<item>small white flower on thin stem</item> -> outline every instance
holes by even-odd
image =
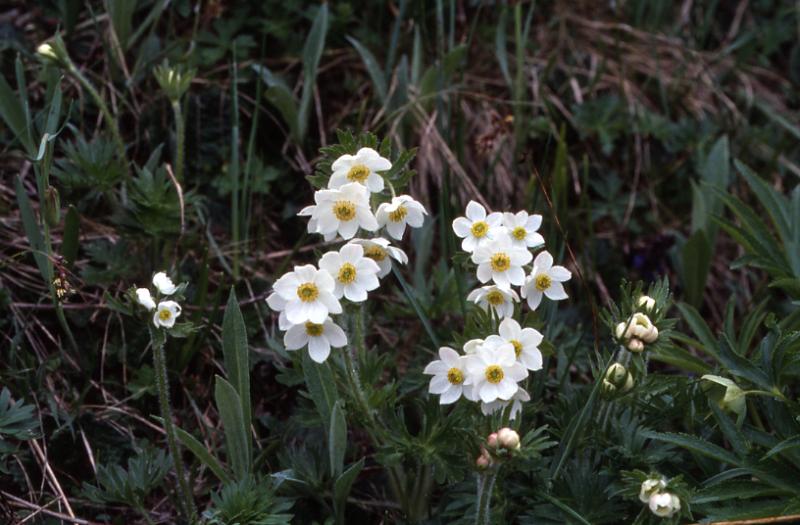
[[[325,322],[320,324],[309,322],[293,325],[287,330],[284,336],[284,344],[287,350],[297,350],[307,346],[311,359],[318,363],[324,362],[329,356],[331,347],[338,348],[347,345],[347,338],[343,330],[328,317]]]
[[[503,220],[502,224],[507,230],[511,238],[514,245],[521,248],[533,248],[544,244],[544,239],[542,235],[537,232],[542,222],[542,216],[537,214],[530,215],[525,211],[520,211],[515,214],[508,212],[503,213]]]
[[[158,290],[162,295],[170,295],[174,293],[177,289],[173,282],[167,275],[165,272],[158,272],[153,276],[152,281],[153,284]]]
[[[380,237],[369,239],[352,239],[349,244],[360,244],[364,249],[364,256],[373,260],[377,263],[380,269],[377,275],[381,279],[390,272],[392,264],[390,259],[393,259],[401,264],[407,264],[408,260],[408,256],[402,249],[392,246],[388,240]]]
[[[484,244],[493,239],[497,231],[500,229],[502,221],[502,214],[498,212],[494,212],[487,215],[485,208],[475,201],[470,201],[466,208],[466,217],[459,217],[453,221],[453,230],[458,237],[463,238],[462,245],[462,249],[467,252],[473,252],[475,248]]]
[[[658,492],[651,495],[649,499],[648,505],[652,513],[661,518],[667,518],[671,517],[680,511],[681,507],[680,499],[674,494],[667,492]]]
[[[488,403],[481,402],[481,410],[483,415],[487,416],[504,409],[511,403],[512,405],[509,417],[511,421],[515,420],[517,416],[522,410],[522,403],[530,401],[530,396],[528,392],[519,386],[517,392],[513,395],[511,400],[507,401],[498,400]]]
[[[314,227],[316,232],[321,234],[328,238],[333,233],[337,233],[345,240],[351,239],[355,235],[359,228],[369,231],[375,231],[379,228],[377,221],[371,210],[369,200],[369,193],[365,187],[357,183],[348,183],[337,189],[329,189],[317,191],[314,196],[316,206],[310,213],[312,213],[309,225]],[[301,211],[309,214],[308,208]]]
[[[364,256],[364,248],[358,244],[348,243],[337,252],[326,252],[319,261],[319,267],[332,275],[335,281],[334,296],[339,300],[343,296],[354,302],[361,302],[366,300],[368,292],[379,287],[379,281],[377,275],[380,269],[377,263],[373,260]]]
[[[151,295],[150,290],[146,288],[138,288],[136,291],[137,299],[138,303],[149,311],[150,311],[157,307],[155,302]]]
[[[181,307],[177,302],[169,300],[171,301],[163,301],[159,303],[153,317],[153,322],[156,327],[170,328],[174,326],[177,317],[179,317],[181,313]]]
[[[444,405],[453,403],[459,399],[464,392],[464,384],[466,376],[465,357],[458,354],[454,349],[447,347],[442,347],[438,350],[440,359],[433,361],[426,366],[423,373],[429,375],[433,375],[429,387],[429,393],[440,395],[440,404]]]
[[[319,324],[324,323],[329,314],[337,314],[342,312],[342,308],[338,299],[334,296],[335,282],[330,273],[324,270],[319,270],[312,265],[294,266],[294,271],[285,274],[275,282],[273,288],[285,302],[284,308],[288,322],[292,324],[300,324],[308,321]],[[270,306],[277,304],[274,299]]]
[[[533,371],[540,370],[543,364],[542,355],[538,348],[543,339],[543,335],[538,330],[528,327],[522,328],[518,322],[511,318],[506,318],[500,324],[498,330],[499,335],[491,335],[486,339],[485,346],[491,345],[496,346],[503,343],[509,343],[513,346],[516,358],[526,369]]]
[[[337,189],[349,183],[357,183],[365,186],[370,192],[377,193],[384,189],[384,178],[376,172],[389,170],[392,166],[391,162],[372,148],[365,147],[358,150],[356,155],[344,154],[331,164],[332,173],[328,186],[332,189]]]
[[[562,300],[568,298],[562,283],[568,281],[571,277],[571,272],[562,266],[554,266],[551,254],[546,250],[537,255],[532,272],[526,279],[521,289],[521,297],[527,299],[528,306],[534,311],[539,305],[543,296],[555,301]]]
[[[427,213],[423,205],[408,195],[402,195],[392,198],[391,203],[384,203],[380,204],[377,210],[376,215],[377,220],[380,227],[385,227],[389,235],[394,239],[401,240],[407,225],[414,228],[418,228],[422,226],[424,221],[424,217]]]
[[[531,253],[526,249],[514,247],[507,233],[503,232],[490,241],[475,248],[471,258],[472,262],[478,265],[477,276],[480,282],[485,283],[491,280],[500,288],[509,289],[513,285],[522,285],[525,281],[525,273],[522,266],[530,262],[533,257]]]
[[[493,285],[489,285],[475,289],[468,294],[467,300],[474,302],[487,312],[491,306],[500,318],[504,318],[513,316],[514,310],[514,303],[519,302],[520,299],[517,293],[512,289],[503,289]]]
[[[517,383],[528,376],[527,370],[516,360],[513,347],[510,343],[505,343],[493,349],[488,348],[486,342],[473,354],[467,356],[467,370],[468,374],[465,384],[474,386],[475,395],[487,404],[498,399],[507,401],[515,394],[518,388]]]

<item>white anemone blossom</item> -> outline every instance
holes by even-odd
[[[525,281],[525,273],[522,266],[530,262],[533,257],[531,253],[526,249],[515,247],[507,233],[503,232],[488,242],[476,247],[471,258],[472,262],[478,265],[477,272],[478,279],[482,284],[492,280],[499,288],[508,289],[513,285],[521,286]]]
[[[465,354],[467,355],[476,353],[479,348],[483,345],[484,341],[483,339],[479,339],[475,338],[477,339],[472,339],[465,342],[462,348]]]
[[[453,221],[453,229],[456,235],[462,239],[462,249],[467,252],[473,252],[477,247],[485,244],[491,240],[499,230],[502,224],[502,214],[498,212],[494,212],[487,215],[486,210],[482,205],[474,201],[470,201],[466,208],[466,217],[459,217]]]
[[[281,331],[286,331],[293,325],[287,319],[285,310],[287,301],[277,292],[273,292],[267,297],[266,301],[269,307],[274,311],[279,312],[278,326]]]
[[[370,192],[379,193],[384,189],[384,178],[376,172],[390,170],[392,166],[390,161],[382,156],[375,150],[367,146],[358,150],[356,155],[344,154],[331,164],[332,173],[327,187],[337,189],[349,183],[356,183],[364,185]]]
[[[308,233],[319,233],[318,220],[314,216],[317,206],[315,205],[309,205],[300,210],[297,215],[302,217],[306,216],[309,217],[307,228]],[[335,230],[322,234],[325,242],[330,242],[336,237],[337,231]]]
[[[532,273],[526,278],[521,290],[521,297],[527,299],[528,306],[534,311],[539,305],[543,295],[552,300],[556,301],[568,298],[562,283],[568,281],[571,277],[571,272],[562,266],[554,266],[552,256],[548,251],[543,251],[535,258]]]
[[[377,220],[380,227],[385,227],[389,235],[394,239],[401,240],[407,225],[413,228],[418,228],[422,226],[424,221],[424,217],[427,213],[423,205],[408,195],[400,195],[402,196],[393,197],[391,203],[384,203],[380,204],[377,210],[376,215]]]
[[[665,478],[649,478],[641,483],[639,496],[639,500],[643,503],[647,504],[651,496],[666,488],[667,484]]]
[[[311,216],[308,226],[310,233],[319,233],[329,240],[338,233],[343,239],[348,240],[354,237],[359,228],[372,232],[378,229],[378,223],[370,207],[368,190],[358,183],[348,183],[337,189],[318,190],[314,195],[315,205],[304,208],[300,213]]]
[[[177,286],[174,285],[173,281],[169,278],[165,272],[158,272],[153,276],[152,281],[153,284],[158,290],[162,295],[171,295],[177,290]]]
[[[177,317],[179,317],[181,313],[181,307],[177,302],[169,300],[171,301],[163,301],[158,304],[153,317],[153,322],[156,327],[170,328],[174,326]]]
[[[361,302],[366,300],[368,292],[379,287],[379,281],[377,275],[380,269],[377,263],[373,260],[364,256],[364,248],[358,244],[348,243],[339,250],[325,253],[319,261],[319,268],[326,271],[334,277],[335,283],[333,294],[338,300],[344,297],[353,302]]]
[[[530,401],[530,395],[526,390],[519,386],[517,391],[509,401],[496,400],[489,403],[481,402],[481,410],[483,415],[487,416],[504,409],[510,404],[512,405],[509,417],[511,421],[515,420],[517,416],[522,410],[522,403]]]
[[[538,214],[529,215],[526,211],[520,211],[515,214],[508,212],[503,213],[503,217],[502,226],[506,229],[510,236],[514,245],[521,248],[533,248],[544,244],[544,239],[542,235],[537,232],[542,222],[542,216]]]
[[[508,401],[517,391],[518,387],[517,383],[528,376],[527,370],[516,360],[513,346],[509,343],[505,343],[489,349],[485,341],[474,353],[467,356],[467,378],[464,385],[473,386],[475,396],[485,403],[490,403],[498,399]]]
[[[149,311],[150,311],[156,308],[156,304],[153,298],[152,298],[150,290],[146,288],[138,288],[135,293],[136,293],[138,303]]]
[[[429,389],[430,393],[440,395],[440,404],[444,405],[453,403],[459,399],[465,393],[466,365],[466,356],[460,356],[454,349],[447,347],[442,347],[438,350],[440,359],[433,361],[426,366],[422,373],[433,376],[430,382]]]
[[[338,348],[347,345],[347,338],[342,328],[335,324],[331,318],[327,317],[323,323],[313,323],[309,321],[291,326],[284,335],[284,344],[287,350],[297,350],[307,346],[310,358],[318,363],[324,362],[329,356],[331,347]]]
[[[503,289],[494,285],[487,285],[471,291],[466,299],[475,303],[486,311],[492,308],[500,318],[512,317],[514,312],[514,304],[520,301],[519,295],[512,289]]]
[[[407,264],[408,260],[408,256],[402,249],[392,246],[388,240],[380,237],[370,239],[352,239],[349,244],[356,244],[361,245],[364,249],[364,256],[371,259],[377,263],[379,267],[378,277],[382,278],[388,274],[391,270],[391,258],[402,264]]]
[[[319,270],[310,264],[301,266],[295,266],[293,271],[283,275],[273,285],[274,290],[285,302],[284,309],[288,322],[292,324],[300,324],[308,321],[318,324],[324,323],[329,314],[338,314],[342,312],[342,308],[338,299],[334,296],[335,282],[330,273],[324,270]],[[273,300],[271,307],[279,305],[279,301]]]
[[[671,517],[680,511],[681,507],[680,499],[674,494],[667,492],[658,492],[651,495],[649,499],[648,506],[652,513],[661,518],[667,518]]]
[[[542,355],[538,347],[541,343],[543,339],[543,335],[536,329],[527,327],[523,329],[518,322],[512,318],[506,318],[499,325],[498,331],[499,335],[490,335],[486,340],[484,346],[491,346],[496,347],[503,343],[510,343],[513,347],[517,361],[527,369],[532,371],[541,370],[543,362]]]

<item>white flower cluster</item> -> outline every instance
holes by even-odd
[[[667,486],[667,481],[663,478],[651,478],[644,481],[641,486],[640,491],[639,498],[641,502],[647,504],[652,513],[657,516],[663,518],[669,518],[681,511],[681,506],[680,499],[676,495],[665,490]]]
[[[339,250],[326,252],[315,266],[310,264],[298,266],[278,279],[273,286],[273,292],[267,299],[270,308],[280,313],[279,328],[285,332],[284,343],[287,350],[298,350],[307,346],[311,358],[320,364],[329,357],[331,347],[338,348],[347,345],[347,338],[342,328],[335,323],[330,315],[342,314],[342,299],[357,303],[365,301],[369,292],[379,288],[379,280],[391,271],[391,258],[404,265],[409,260],[402,250],[391,245],[389,241],[381,237],[361,239],[354,237],[359,230],[375,234],[382,228],[394,239],[401,240],[407,226],[421,227],[427,212],[421,204],[408,195],[393,196],[390,202],[380,204],[373,213],[370,203],[370,193],[381,193],[386,183],[380,173],[391,168],[391,162],[372,148],[362,148],[354,155],[344,154],[333,163],[328,188],[315,192],[314,198],[315,204],[302,209],[297,215],[309,217],[308,232],[322,234],[326,241],[332,241],[339,237],[347,242]]]
[[[657,328],[645,312],[636,312],[626,321],[618,323],[615,329],[615,335],[623,344],[629,350],[636,353],[641,353],[645,348],[645,344],[654,343],[658,338],[659,333]],[[655,305],[655,300],[648,296],[641,296],[636,304],[648,312],[652,311]]]
[[[181,307],[176,301],[172,300],[156,301],[148,288],[139,288],[135,291],[138,303],[149,311],[154,311],[153,322],[156,327],[172,328],[181,313]],[[171,296],[179,289],[166,274],[165,272],[157,272],[152,279],[152,283],[155,287],[157,291],[157,296]]]

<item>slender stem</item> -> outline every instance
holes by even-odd
[[[477,492],[476,525],[490,525],[490,508],[493,489],[498,470],[497,466],[492,466],[487,470],[479,474],[477,480]]]
[[[175,120],[176,145],[175,158],[175,176],[179,183],[183,184],[184,165],[185,151],[184,153],[185,141],[185,124],[182,113],[180,100],[176,100],[171,103]]]
[[[196,521],[197,513],[188,482],[184,471],[184,467],[178,444],[170,406],[168,380],[163,340],[159,342],[153,340],[153,346],[154,366],[156,374],[156,382],[162,418],[167,437],[169,449],[172,456],[178,482],[178,492],[180,497],[182,510],[192,524]]]

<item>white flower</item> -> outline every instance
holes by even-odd
[[[725,387],[724,395],[716,403],[724,410],[730,410],[737,414],[742,414],[746,407],[746,394],[735,382],[727,378],[715,375],[706,374],[701,377],[701,379],[713,382]]]
[[[627,321],[618,323],[615,328],[615,336],[625,344],[629,350],[636,352],[641,352],[644,348],[644,343],[652,343],[657,340],[659,333],[657,328],[652,322],[647,315],[641,312],[635,312]]]
[[[626,392],[633,388],[634,384],[634,381],[632,376],[622,364],[618,363],[613,363],[609,368],[606,373],[603,380],[603,388],[608,393],[615,393],[618,389],[622,392]]]
[[[640,489],[639,498],[642,503],[648,503],[651,495],[661,491],[662,489],[666,488],[666,481],[662,478],[649,478],[642,483]]]
[[[440,404],[451,404],[458,400],[465,391],[464,383],[466,378],[466,357],[458,354],[454,349],[447,347],[442,347],[438,350],[440,359],[433,361],[426,366],[423,373],[429,375],[433,375],[429,387],[429,393],[440,395]]]
[[[370,208],[368,191],[365,187],[357,183],[348,183],[337,189],[329,189],[317,191],[314,196],[316,205],[311,211],[307,208],[300,212],[311,213],[309,224],[310,231],[322,234],[327,240],[331,234],[337,233],[345,240],[351,239],[355,235],[359,228],[369,231],[377,231],[378,223]]]
[[[473,354],[467,356],[467,370],[468,374],[465,384],[473,386],[475,395],[485,403],[489,403],[498,399],[509,400],[517,391],[518,387],[517,382],[527,377],[528,373],[522,365],[516,362],[513,346],[509,343],[504,343],[492,349],[485,343]]]
[[[356,155],[344,154],[331,164],[332,174],[327,187],[337,189],[349,183],[356,183],[364,185],[373,193],[381,192],[384,188],[384,179],[376,172],[390,170],[392,166],[390,161],[371,148],[365,147],[358,150]]]
[[[326,270],[318,270],[312,265],[294,266],[294,271],[285,274],[275,282],[273,288],[285,302],[284,308],[288,322],[292,324],[300,324],[308,321],[319,324],[324,323],[330,313],[337,314],[342,312],[342,308],[338,299],[333,295],[335,284],[333,277]]]
[[[156,327],[161,327],[170,328],[174,326],[176,318],[181,315],[181,308],[176,301],[164,301],[159,303],[154,314],[153,322]]]
[[[553,266],[553,258],[549,252],[543,251],[538,255],[534,261],[534,266],[532,272],[526,279],[521,291],[522,298],[526,298],[529,307],[534,311],[539,305],[543,295],[554,301],[562,300],[568,297],[565,291],[562,283],[571,279],[571,272],[562,266]]]
[[[500,229],[502,221],[502,214],[498,212],[491,213],[487,216],[485,208],[475,201],[470,201],[466,208],[466,217],[459,217],[453,221],[453,230],[458,237],[463,238],[462,245],[462,249],[467,252],[473,252],[476,247],[484,244],[494,238],[495,233]]]
[[[652,513],[659,517],[666,518],[671,517],[675,514],[680,511],[681,507],[680,500],[676,495],[668,492],[659,492],[651,495],[649,499],[648,505]]]
[[[158,272],[153,276],[152,281],[153,285],[155,286],[162,295],[170,295],[174,293],[177,288],[174,284],[172,280],[167,276],[165,272]]]
[[[391,245],[389,241],[380,237],[369,239],[352,239],[349,243],[362,245],[364,249],[364,256],[373,260],[377,263],[380,269],[377,277],[382,278],[388,274],[391,270],[391,258],[402,264],[407,264],[408,260],[407,254],[402,250]]]
[[[156,308],[156,304],[152,297],[149,289],[145,288],[138,288],[136,291],[137,299],[138,303],[144,307],[148,310],[152,310]]]
[[[287,301],[276,292],[273,292],[268,296],[266,300],[270,308],[275,311],[279,312],[278,326],[281,331],[286,331],[293,325],[287,319],[285,310]]]
[[[471,258],[472,262],[478,265],[477,272],[478,280],[483,283],[493,280],[498,287],[508,289],[513,285],[522,285],[525,281],[525,273],[522,266],[530,262],[533,257],[528,250],[513,246],[510,238],[506,232],[475,248]]]
[[[517,391],[509,401],[496,400],[489,403],[481,402],[481,410],[484,416],[487,416],[497,411],[504,410],[511,402],[512,406],[509,418],[511,421],[515,420],[517,416],[522,410],[522,403],[530,401],[530,394],[520,386]]]
[[[58,57],[54,49],[50,44],[46,42],[41,44],[37,48],[36,53],[42,57],[47,59],[58,60]]]
[[[463,344],[462,348],[465,354],[474,354],[477,350],[479,348],[483,345],[484,341],[483,339],[472,339]]]
[[[320,233],[318,230],[318,220],[314,216],[317,206],[315,205],[310,205],[305,207],[296,214],[299,216],[308,216],[309,218],[307,229],[308,233]],[[337,232],[334,230],[322,235],[327,243],[331,241],[336,237]]]
[[[520,324],[512,318],[506,318],[500,323],[498,331],[500,335],[490,335],[485,341],[484,346],[495,348],[501,344],[506,343],[510,343],[514,350],[516,358],[524,367],[531,371],[540,370],[542,367],[542,355],[538,348],[543,339],[543,335],[538,330],[531,328],[521,328]]]
[[[498,317],[503,318],[513,316],[514,310],[514,303],[519,302],[520,299],[517,293],[512,289],[503,289],[493,285],[488,285],[476,289],[470,292],[466,299],[477,304],[486,311],[491,307],[497,312]]]
[[[503,213],[503,219],[502,224],[507,230],[511,238],[514,245],[521,248],[532,248],[544,244],[544,238],[537,231],[541,225],[542,221],[542,216],[537,214],[530,215],[525,211],[520,211],[515,214],[508,212]]]
[[[424,217],[427,213],[423,205],[408,195],[403,195],[392,198],[391,203],[381,203],[377,209],[376,216],[380,228],[385,226],[389,235],[394,239],[401,240],[407,224],[411,227],[418,228],[422,226],[424,221]]]
[[[644,308],[644,310],[648,312],[652,311],[655,306],[655,301],[651,296],[643,295],[638,299],[637,304],[638,306]]]
[[[293,325],[287,330],[284,336],[284,344],[287,350],[297,350],[307,345],[310,358],[318,363],[324,362],[329,356],[331,347],[338,348],[347,345],[347,338],[343,330],[328,317],[323,323],[319,324],[308,321],[304,323]]]
[[[380,269],[377,263],[373,260],[364,256],[364,249],[361,245],[348,243],[337,252],[326,252],[319,261],[319,268],[326,271],[334,277],[335,283],[333,294],[338,300],[344,297],[353,302],[361,302],[367,299],[367,292],[379,288],[379,281],[377,275]]]

